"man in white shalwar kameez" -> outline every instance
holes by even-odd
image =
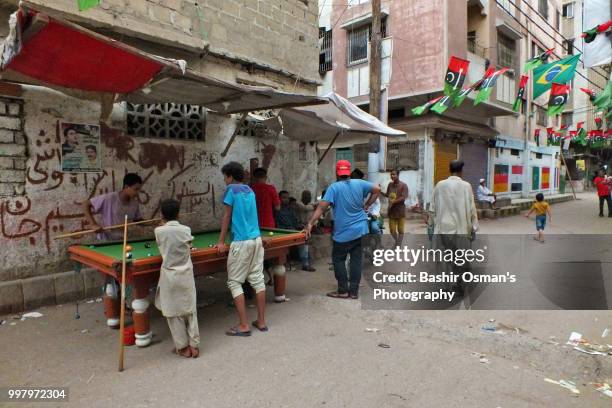
[[[200,338],[197,318],[196,299],[196,291],[191,254],[191,244],[193,240],[190,228],[180,224],[177,220],[180,204],[174,200],[164,200],[161,205],[161,209],[163,225],[155,229],[155,234],[158,247],[163,260],[155,300],[155,304],[167,320],[177,353],[184,357],[198,357]]]
[[[496,209],[495,208],[496,197],[491,190],[486,187],[485,183],[485,179],[480,179],[479,187],[478,187],[476,195],[478,201],[489,202],[492,209]]]
[[[478,220],[472,187],[468,182],[462,180],[461,176],[464,163],[460,160],[453,160],[450,164],[451,176],[439,182],[434,189],[429,222],[433,224],[434,248],[453,251],[470,248],[471,242],[478,227]],[[446,263],[444,272],[462,273],[463,269],[469,268],[468,264],[460,266],[450,263]],[[455,286],[455,290],[461,294],[464,292],[460,281]]]

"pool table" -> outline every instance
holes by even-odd
[[[128,260],[126,271],[126,282],[133,286],[132,316],[136,333],[136,345],[143,347],[149,345],[152,337],[150,329],[148,308],[149,304],[148,297],[150,287],[157,282],[162,261],[155,238],[127,242],[132,248],[132,258]],[[285,266],[290,247],[303,245],[305,241],[305,234],[297,231],[274,229],[261,229],[264,242],[264,259],[272,261],[274,280],[275,299],[283,299],[286,285]],[[88,245],[73,245],[68,248],[70,259],[78,264],[90,267],[119,281],[121,280],[122,251],[122,242],[110,242]],[[218,242],[219,230],[194,233],[193,249],[191,255],[195,275],[206,275],[225,270],[227,261],[227,253],[221,255],[212,246]],[[112,282],[105,285],[104,304],[107,325],[116,329],[119,324],[119,297]]]

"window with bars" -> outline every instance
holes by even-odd
[[[538,0],[538,12],[546,19],[548,19],[548,0]]]
[[[573,113],[571,112],[563,112],[561,116],[561,126],[569,126],[572,124],[573,120]]]
[[[368,58],[368,44],[370,32],[370,26],[365,26],[349,31],[348,44],[348,65],[366,62]]]
[[[353,65],[367,62],[368,58],[368,44],[371,38],[371,24],[355,28],[351,28],[348,32],[347,65]],[[384,39],[386,36],[386,18],[381,19],[381,35]]]
[[[331,70],[332,70],[332,30],[327,30],[324,28],[320,28],[319,31],[320,53],[319,54],[319,73],[322,74]]]
[[[531,56],[532,58],[537,56],[544,52],[545,50],[539,46],[534,42],[532,42],[532,54]]]
[[[516,42],[513,40],[499,33],[498,34],[498,64],[504,67],[514,68],[515,61],[516,47]]]
[[[127,131],[129,135],[139,137],[154,137],[168,139],[191,140],[204,141],[205,135],[206,109],[201,106],[169,103],[155,104],[136,104],[126,103],[127,119]]]
[[[419,141],[410,141],[409,142],[395,143],[389,143],[387,146],[387,171],[396,170],[419,170]]]
[[[534,104],[533,106],[536,114],[536,124],[539,126],[547,126],[548,122],[547,121],[547,117],[546,110],[542,107]]]
[[[367,143],[365,144],[354,145],[353,148],[354,161],[357,162],[368,162],[369,145]]]
[[[476,53],[476,42],[477,38],[476,31],[469,31],[467,34],[467,47],[469,52]]]
[[[574,53],[574,43],[575,39],[568,39],[565,41],[566,51],[568,55],[573,55]]]

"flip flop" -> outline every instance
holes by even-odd
[[[244,331],[240,331],[238,327],[232,327],[225,332],[226,335],[231,336],[243,337],[247,337],[251,336],[251,332],[250,330],[248,331],[242,332]]]
[[[253,321],[252,323],[253,327],[254,327],[260,331],[261,332],[268,332],[269,330],[267,326],[265,326],[262,328],[261,328],[257,325],[257,321]]]
[[[339,298],[346,299],[350,296],[349,295],[348,293],[340,293],[336,291],[334,292],[330,292],[326,294],[326,296],[334,298]]]

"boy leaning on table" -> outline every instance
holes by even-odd
[[[223,166],[221,170],[226,185],[226,189],[223,201],[224,211],[219,239],[215,246],[220,254],[228,252],[227,268],[228,276],[228,284],[239,318],[239,324],[226,331],[226,335],[243,337],[252,336],[247,316],[245,298],[242,286],[247,280],[255,291],[258,318],[251,324],[262,333],[268,331],[265,321],[265,283],[263,271],[264,249],[258,222],[255,194],[251,188],[243,183],[245,175],[243,166],[236,162],[230,162]],[[229,249],[225,243],[225,239],[231,222],[231,242]]]

